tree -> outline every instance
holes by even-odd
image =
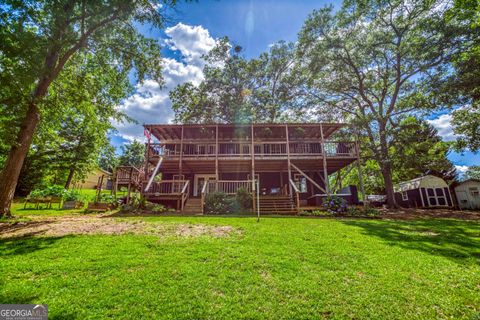
[[[452,112],[452,125],[455,133],[459,136],[457,145],[457,149],[464,149],[468,148],[474,152],[480,150],[480,7],[477,1],[473,0],[457,0],[450,13],[453,18],[457,18],[463,21],[469,26],[472,39],[472,46],[466,50],[455,55],[453,59],[454,72],[447,80],[442,88],[451,105],[462,106]]]
[[[104,145],[100,152],[98,160],[98,164],[102,169],[107,171],[109,172],[113,172],[115,168],[119,165],[120,160],[116,153],[116,150],[114,146],[109,142],[108,144]]]
[[[247,60],[241,56],[241,48],[237,46],[232,47],[227,38],[222,38],[213,50],[205,56],[206,64],[204,68],[204,80],[198,85],[187,83],[178,86],[169,93],[173,104],[172,107],[175,112],[175,121],[183,123],[242,123],[292,121],[297,116],[294,112],[304,107],[300,95],[301,90],[299,72],[295,72],[295,48],[293,44],[280,42],[270,47],[269,52],[263,53],[256,59]],[[298,117],[301,112],[297,112]]]
[[[113,72],[104,74],[112,81],[122,81],[129,76],[130,70],[135,69],[135,74],[140,81],[148,77],[160,81],[161,77],[160,49],[157,43],[140,35],[133,23],[150,23],[155,27],[162,27],[163,19],[157,8],[162,7],[160,1],[150,0],[126,1],[121,0],[99,1],[77,1],[73,0],[24,2],[11,0],[4,2],[0,8],[0,63],[2,88],[0,95],[2,114],[11,115],[13,112],[22,116],[13,120],[19,129],[9,133],[13,137],[11,147],[0,175],[0,216],[10,215],[10,206],[21,169],[44,110],[50,108],[44,102],[51,85],[80,52],[87,51],[93,54],[97,68],[101,69],[105,65],[113,65]]]
[[[125,166],[133,166],[139,168],[141,168],[144,163],[145,159],[145,145],[137,140],[135,140],[130,143],[122,146],[122,154],[119,158],[119,164]]]
[[[345,118],[357,127],[358,134],[367,138],[365,146],[372,150],[374,159],[379,165],[384,182],[388,206],[395,207],[392,172],[392,158],[391,149],[394,131],[398,126],[400,117],[407,114],[437,107],[429,98],[430,88],[424,84],[432,79],[443,76],[443,72],[452,56],[463,49],[462,45],[466,45],[458,26],[453,20],[446,20],[444,14],[448,7],[448,1],[439,0],[435,1],[367,0],[352,1],[345,1],[341,10],[334,14],[332,7],[314,11],[305,22],[299,36],[299,57],[309,77],[310,95],[320,106],[316,111],[322,117]]]
[[[470,166],[467,170],[463,175],[462,180],[475,179],[480,180],[480,166]]]
[[[401,182],[410,180],[423,175],[430,174],[440,177],[448,181],[453,181],[456,177],[456,171],[455,167],[448,158],[450,147],[449,143],[443,141],[434,127],[424,120],[409,116],[401,120],[399,124],[392,133],[392,141],[389,152],[392,165],[392,178],[393,184],[397,184]],[[385,194],[385,187],[380,166],[376,161],[372,150],[365,148],[361,148],[362,170],[365,189],[367,194]],[[352,184],[359,185],[357,168],[353,168],[342,181],[344,185]],[[343,169],[340,174],[344,173],[349,169]]]

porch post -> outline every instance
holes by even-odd
[[[328,177],[327,162],[325,148],[325,144],[323,131],[323,127],[321,123],[320,122],[320,127],[321,141],[322,149],[323,167],[324,179],[325,187],[328,196],[330,195],[330,191]]]
[[[366,197],[363,180],[363,176],[361,168],[360,157],[358,139],[355,143],[355,146],[357,158],[356,162],[357,164],[357,169],[359,177],[359,182],[361,190],[362,195],[362,199],[364,206],[366,205],[367,201],[366,202]],[[423,198],[422,201],[423,203]]]
[[[216,136],[215,153],[216,153],[215,160],[215,167],[216,183],[218,186],[219,175],[218,166],[218,162],[219,144],[219,136],[218,123],[216,126]]]
[[[252,121],[251,128],[251,170],[252,190],[252,203],[253,213],[255,213],[257,208],[257,195],[256,188],[260,186],[256,184],[255,177],[255,162],[254,141],[254,126]]]
[[[180,177],[182,176],[183,172],[183,149],[184,131],[184,126],[182,123],[181,130],[181,135],[180,146],[179,163],[179,173]]]
[[[290,150],[289,145],[289,139],[288,124],[285,124],[286,143],[287,161],[288,179],[288,181],[289,195],[292,196],[292,187],[290,181],[292,179],[291,172]]]
[[[149,162],[150,144],[150,139],[151,138],[147,137],[147,143],[146,154],[146,158],[144,170],[144,180],[147,181],[149,180],[149,171],[148,173],[149,166]],[[143,193],[143,186],[142,181],[140,181],[140,185],[141,193]],[[149,131],[149,136],[151,136],[151,133],[149,129],[145,128],[145,129]]]

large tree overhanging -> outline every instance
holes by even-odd
[[[139,81],[148,77],[161,81],[160,49],[156,41],[145,38],[135,28],[134,23],[149,23],[156,27],[162,27],[164,19],[159,10],[166,1],[142,0],[133,1],[117,0],[102,1],[86,0],[62,0],[60,1],[39,1],[33,2],[5,1],[0,8],[0,64],[2,85],[7,83],[8,89],[2,89],[0,104],[2,109],[13,108],[24,115],[0,176],[0,216],[10,215],[10,207],[21,168],[40,120],[42,104],[52,82],[56,80],[70,60],[82,50],[86,50],[103,57],[110,63],[116,66],[116,75],[127,76],[133,68]],[[165,4],[171,5],[175,1],[169,1]]]
[[[390,149],[393,134],[401,116],[435,108],[435,104],[427,98],[430,88],[426,84],[436,77],[441,77],[452,55],[461,50],[468,44],[462,32],[464,27],[453,19],[446,21],[444,14],[448,7],[448,1],[363,0],[365,1],[345,1],[343,8],[334,14],[333,8],[326,8],[313,12],[305,23],[299,37],[299,57],[310,77],[308,92],[321,106],[317,111],[321,114],[334,114],[338,117],[346,118],[355,124],[361,134],[366,136],[368,142],[365,146],[373,151],[374,158],[379,164],[385,184],[388,206],[395,206]]]

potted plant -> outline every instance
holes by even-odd
[[[96,201],[88,203],[88,210],[99,211],[104,211],[111,210],[117,207],[118,205],[117,201],[114,195],[108,194],[101,194],[100,197],[100,201]]]
[[[64,195],[63,200],[63,204],[62,208],[65,209],[76,209],[83,208],[84,204],[83,199],[83,197],[78,190],[72,190],[67,190]]]

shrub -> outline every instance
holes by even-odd
[[[214,192],[212,193],[208,193],[205,198],[205,214],[226,214],[235,213],[240,211],[240,206],[235,198],[230,197],[222,192]]]
[[[331,216],[332,214],[332,213],[322,210],[312,210],[310,211],[303,211],[299,214],[301,215],[306,216]]]
[[[31,192],[30,192],[29,196],[33,198],[48,197],[63,197],[67,191],[63,186],[57,185],[52,185],[46,187],[42,189],[36,189]]]
[[[116,205],[117,203],[117,201],[114,195],[110,194],[107,194],[101,193],[100,198],[100,202],[105,203],[111,204],[112,205]]]
[[[323,205],[327,211],[333,214],[334,215],[340,214],[346,212],[347,208],[347,206],[346,202],[343,198],[333,195],[324,198],[323,201]]]
[[[150,202],[146,202],[145,207],[148,210],[153,212],[160,213],[167,211],[166,207],[163,205],[155,203]]]
[[[238,211],[251,211],[252,207],[252,203],[253,199],[251,194],[244,188],[239,188],[237,190],[235,199],[238,204],[240,210]]]
[[[348,208],[347,213],[350,216],[360,216],[365,217],[365,216],[369,217],[373,217],[379,215],[380,213],[378,210],[372,207],[367,206],[365,207],[352,207]]]
[[[74,189],[70,189],[65,191],[63,198],[64,201],[83,201],[85,196],[81,195],[79,191]]]

